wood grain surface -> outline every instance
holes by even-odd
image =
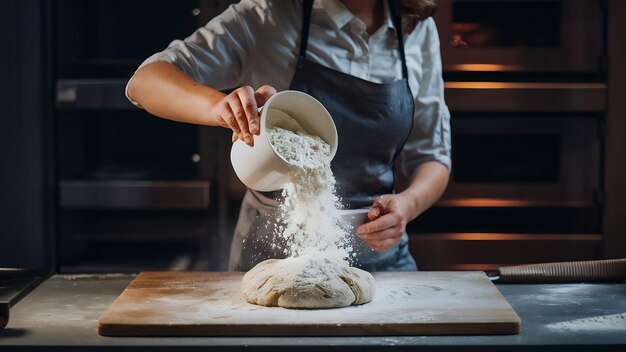
[[[483,272],[423,272],[375,273],[376,293],[372,302],[359,306],[332,309],[300,310],[258,306],[246,303],[241,297],[240,282],[244,273],[194,272],[143,272],[135,279],[99,319],[98,333],[105,336],[346,336],[511,334],[519,333],[521,321],[506,300]]]

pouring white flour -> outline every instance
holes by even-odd
[[[242,285],[245,300],[255,304],[293,308],[331,308],[371,302],[374,292],[374,279],[368,272],[350,267],[347,260],[350,253],[346,249],[347,229],[339,217],[340,201],[335,192],[335,180],[330,165],[331,159],[330,146],[320,138],[309,134],[293,120],[277,119],[267,120],[267,136],[274,149],[289,165],[288,181],[284,186],[280,207],[280,224],[274,230],[287,241],[286,259],[271,259],[258,264],[243,277]]]

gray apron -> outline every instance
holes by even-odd
[[[402,63],[403,80],[381,84],[367,81],[306,60],[309,27],[313,1],[305,0],[303,6],[303,22],[299,60],[289,89],[305,92],[316,98],[326,107],[336,124],[338,135],[338,148],[331,166],[337,181],[337,191],[346,209],[369,208],[378,196],[394,192],[395,179],[394,164],[411,131],[413,123],[414,101],[408,84],[406,63],[400,22],[392,0],[389,4],[396,29]],[[266,193],[248,190],[243,201],[231,248],[230,270],[247,271],[261,261],[271,258],[285,258],[285,244],[273,230],[277,225],[277,202],[280,192]],[[416,264],[408,250],[408,236],[405,232],[399,244],[384,253],[375,252],[368,247],[355,234],[351,239],[357,255],[351,265],[370,271],[407,271],[416,270]]]

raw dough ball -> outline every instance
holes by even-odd
[[[241,284],[244,298],[247,302],[265,306],[276,306],[288,308],[333,308],[366,303],[372,300],[374,293],[374,279],[371,274],[360,269],[348,266],[344,261],[316,256],[307,255],[299,257],[292,257],[284,259],[269,259],[258,264],[245,274]]]

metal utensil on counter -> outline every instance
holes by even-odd
[[[534,264],[500,267],[497,274],[490,276],[491,280],[500,283],[569,283],[592,282],[621,282],[626,281],[626,259],[619,259],[582,261],[561,262]]]
[[[8,323],[9,319],[9,314],[10,308],[14,305],[52,274],[51,270],[45,269],[39,270],[35,270],[12,268],[0,268],[0,330],[4,329]]]

